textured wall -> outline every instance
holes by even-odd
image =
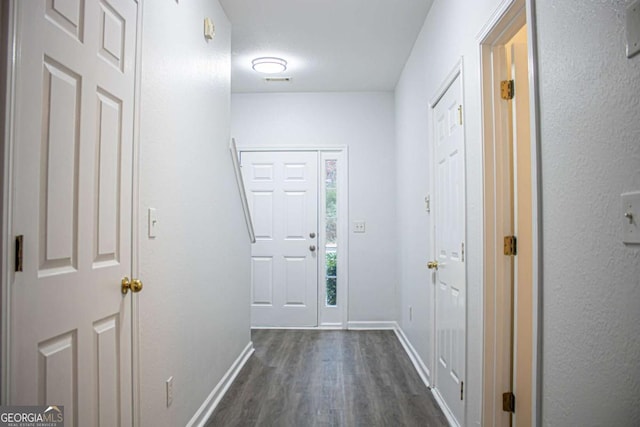
[[[232,98],[232,134],[240,147],[253,146],[280,147],[284,146],[315,147],[348,146],[349,152],[349,219],[366,221],[366,234],[349,233],[349,321],[390,321],[396,319],[395,234],[395,176],[393,94],[386,92],[374,93],[234,94]]]
[[[143,28],[140,171],[140,275],[146,286],[140,295],[142,426],[177,426],[186,424],[249,342],[249,267],[250,247],[229,152],[230,92],[230,25],[217,1],[204,0],[144,2]],[[157,207],[159,226],[158,238],[150,239],[146,236],[147,207]],[[206,42],[203,37],[203,21],[208,15],[216,25],[216,40]],[[165,379],[174,376],[174,400],[171,408],[165,406]]]
[[[543,424],[558,426],[635,426],[640,425],[640,289],[640,246],[624,246],[620,239],[622,220],[620,193],[640,190],[640,56],[630,59],[625,57],[624,8],[628,1],[609,1],[587,2],[538,2],[539,70],[541,94],[543,217],[544,242],[543,363]]]
[[[400,300],[400,319],[402,328],[428,368],[433,371],[434,350],[432,345],[433,313],[433,283],[425,265],[427,260],[434,259],[432,237],[433,217],[425,212],[424,197],[431,192],[433,174],[429,167],[433,150],[433,130],[431,126],[429,103],[461,57],[464,63],[464,92],[466,145],[467,239],[466,245],[467,275],[467,367],[465,383],[467,400],[466,425],[472,426],[480,424],[482,371],[482,152],[481,116],[480,112],[479,49],[476,37],[501,1],[487,0],[470,2],[435,0],[396,89],[397,178]],[[409,319],[409,306],[413,306],[413,319]]]

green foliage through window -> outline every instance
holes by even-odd
[[[333,306],[337,305],[337,252],[326,252],[326,297],[326,304],[329,306]]]

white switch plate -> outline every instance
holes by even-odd
[[[626,49],[627,53],[627,58],[630,58],[640,52],[640,0],[638,0],[627,7],[626,14],[626,33],[627,45]]]
[[[366,229],[366,225],[365,221],[354,221],[353,226],[354,224],[353,232],[356,233],[365,233]]]
[[[622,203],[622,219],[623,229],[622,242],[629,244],[640,244],[640,192],[634,192],[630,193],[625,193],[621,195]]]
[[[155,238],[157,235],[158,230],[159,226],[157,217],[157,213],[155,208],[149,208],[148,211],[148,237],[151,238]]]

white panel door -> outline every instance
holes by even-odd
[[[45,1],[16,1],[18,54],[16,66],[16,91],[14,131],[12,227],[14,235],[24,235],[23,271],[13,273],[9,282],[10,304],[9,403],[13,405],[64,405],[65,426],[127,426],[132,424],[131,293],[125,296],[120,292],[121,279],[131,273],[132,164],[137,4],[134,0],[50,0]]]
[[[316,152],[241,152],[242,173],[254,227],[256,241],[252,246],[251,271],[251,322],[253,327],[290,327],[317,326],[317,232],[317,205],[318,177],[317,166],[318,160]]]
[[[462,97],[461,78],[459,74],[434,108],[435,142],[435,196],[435,249],[438,266],[435,274],[436,282],[436,382],[436,388],[447,406],[460,424],[464,425],[464,402],[461,395],[465,374],[465,330],[466,300],[466,278],[464,260],[465,228],[465,203],[464,180],[465,161],[464,152],[464,134],[461,122]]]

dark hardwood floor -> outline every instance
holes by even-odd
[[[256,351],[243,368],[209,420],[207,426],[289,426],[296,427],[319,426],[448,426],[447,421],[431,394],[420,378],[393,331],[326,331],[304,330],[254,330],[251,337]]]

